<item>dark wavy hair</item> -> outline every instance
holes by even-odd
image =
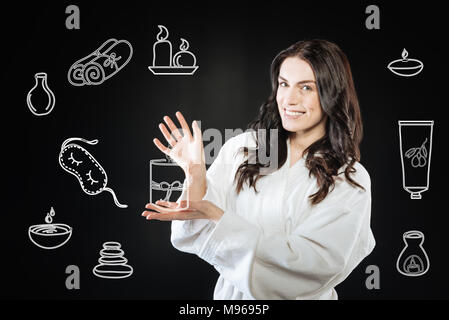
[[[304,152],[306,156],[305,163],[309,171],[309,175],[316,178],[319,190],[310,196],[310,201],[314,205],[322,201],[335,186],[335,180],[340,170],[345,164],[344,176],[351,185],[364,188],[349,176],[356,171],[354,167],[355,162],[360,160],[360,154],[359,145],[362,139],[362,123],[360,110],[349,62],[346,56],[337,45],[328,41],[316,39],[305,41],[300,41],[279,53],[274,59],[271,65],[271,75],[272,91],[268,99],[260,108],[257,116],[247,127],[256,131],[264,128],[265,136],[256,135],[256,149],[252,150],[244,146],[241,150],[247,158],[239,167],[235,176],[237,194],[241,191],[245,182],[257,192],[256,184],[259,179],[266,175],[261,173],[261,168],[267,168],[270,164],[260,162],[257,150],[269,155],[274,147],[270,145],[272,129],[277,129],[278,141],[277,145],[278,165],[275,171],[287,161],[287,139],[290,133],[283,128],[276,100],[280,67],[284,60],[289,57],[297,57],[309,63],[315,75],[321,107],[327,117],[326,124],[326,132],[324,136],[309,146]]]

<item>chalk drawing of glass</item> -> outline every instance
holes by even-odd
[[[405,276],[409,276],[413,277],[420,276],[424,274],[429,270],[430,266],[430,262],[427,254],[423,247],[424,239],[424,234],[420,231],[408,231],[403,234],[403,239],[405,246],[401,252],[398,258],[396,265],[398,271]]]
[[[421,193],[429,189],[429,183],[432,143],[433,127],[434,121],[399,121],[399,128],[400,150],[402,167],[403,187],[410,195],[411,199],[422,199]]]
[[[182,196],[182,200],[188,200],[188,189],[183,182],[185,178],[184,172],[178,164],[170,159],[156,159],[150,161],[150,203],[154,203],[159,200],[175,202]],[[184,208],[187,206],[181,206],[178,208]]]

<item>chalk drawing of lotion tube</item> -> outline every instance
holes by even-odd
[[[400,150],[402,168],[403,188],[410,193],[411,199],[422,199],[421,193],[429,189],[430,165],[431,161],[432,143],[433,130],[434,120],[429,121],[399,121],[399,128]]]

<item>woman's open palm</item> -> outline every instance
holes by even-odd
[[[174,160],[184,171],[187,176],[195,168],[205,169],[205,163],[204,150],[201,131],[196,121],[192,123],[193,136],[186,121],[180,112],[176,112],[176,116],[181,126],[181,130],[180,131],[168,115],[163,118],[169,129],[162,123],[158,126],[164,136],[170,147],[167,147],[159,141],[156,137],[153,141],[159,150]]]

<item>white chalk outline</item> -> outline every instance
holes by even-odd
[[[121,279],[129,277],[133,274],[133,267],[127,264],[128,260],[124,256],[124,252],[121,248],[121,243],[114,241],[108,241],[103,244],[103,249],[99,251],[101,256],[98,260],[99,264],[94,267],[92,271],[94,275],[101,278],[110,279]],[[129,271],[116,271],[112,270],[106,271],[111,274],[118,274],[114,275],[107,276],[100,273],[102,272],[97,269],[103,266],[111,266],[109,267],[118,266],[125,266],[129,268]],[[110,262],[104,263],[104,257],[111,257],[120,259],[121,262]],[[112,254],[105,252],[107,250],[115,250],[119,252],[118,254]]]
[[[402,59],[398,59],[393,61],[388,64],[387,68],[392,72],[397,75],[404,77],[410,77],[414,76],[418,74],[423,70],[424,66],[424,65],[420,60],[408,58],[408,53],[406,49],[404,48],[402,52]],[[419,64],[415,67],[396,67],[392,65],[398,62],[406,62],[408,61],[413,61],[418,63]],[[399,72],[399,70],[412,70],[416,69],[418,70],[415,73],[411,74],[404,74]]]
[[[62,246],[68,242],[72,235],[73,228],[65,224],[58,223],[53,225],[52,220],[54,219],[50,218],[55,215],[53,207],[51,207],[50,211],[47,215],[45,219],[46,224],[31,225],[28,229],[28,236],[32,243],[39,247],[43,249],[49,250],[58,248]],[[68,233],[68,236],[63,242],[57,245],[49,247],[39,244],[37,240],[38,238],[43,237],[53,237],[66,236]],[[65,232],[52,234],[44,234],[38,232],[44,229],[49,229],[47,228],[51,226],[61,229],[65,229]],[[33,237],[34,234],[37,239],[35,239]]]
[[[176,162],[172,162],[167,158],[163,159],[156,159],[150,160],[150,177],[149,175],[150,181],[150,203],[153,203],[152,190],[167,191],[165,199],[153,199],[157,200],[170,201],[169,197],[171,197],[172,191],[181,191],[181,193],[186,195],[187,204],[189,201],[189,190],[186,186],[186,183],[182,183],[177,180],[171,183],[171,184],[165,181],[158,183],[153,180],[153,168],[161,166],[180,167]],[[172,188],[176,182],[181,183],[182,188]],[[165,183],[170,186],[169,189],[161,187],[162,183]],[[186,206],[181,206],[178,208],[183,209],[188,207],[188,203]],[[168,200],[167,199],[168,196]]]
[[[189,48],[188,40],[181,38],[180,52],[179,50],[175,55],[172,55],[172,43],[168,40],[169,34],[168,29],[162,25],[158,25],[159,31],[156,37],[156,41],[153,45],[153,62],[151,66],[148,66],[149,70],[155,75],[193,75],[198,68],[200,67],[196,65],[197,60],[195,55],[191,52],[186,50]],[[156,59],[156,47],[158,43],[164,43],[168,43],[170,50],[170,60],[169,58],[170,65],[166,66],[159,66],[155,65]],[[179,65],[180,54],[188,54],[193,57],[193,66],[185,66]],[[164,36],[160,37],[160,36],[165,33],[165,38]]]
[[[60,166],[66,171],[77,177],[82,189],[86,194],[91,195],[97,195],[104,191],[111,193],[115,204],[117,206],[120,208],[127,208],[128,206],[119,202],[114,192],[111,188],[107,187],[108,178],[106,173],[99,163],[87,150],[75,143],[69,143],[75,141],[81,141],[88,144],[93,145],[97,144],[99,140],[95,139],[90,141],[82,138],[74,137],[65,140],[62,144],[58,159]],[[64,153],[69,147],[73,147],[81,149],[85,153],[98,169],[104,176],[104,181],[103,186],[96,190],[91,192],[84,187],[83,180],[80,175],[77,171],[67,166],[62,163],[62,157]]]
[[[421,276],[428,272],[430,268],[430,261],[426,252],[423,246],[424,240],[425,240],[424,233],[420,231],[416,230],[411,230],[413,231],[408,231],[403,234],[403,242],[405,243],[405,247],[404,247],[399,255],[396,263],[396,267],[399,273],[406,276],[414,277]],[[406,238],[413,238],[415,239],[422,238],[421,242],[419,245],[419,247],[424,255],[427,265],[426,269],[420,273],[411,273],[403,272],[401,268],[400,267],[400,261],[404,252],[406,251],[408,247],[408,242],[407,244]],[[407,260],[413,256],[414,255],[409,255],[405,260],[404,258],[404,265]],[[418,259],[424,264],[422,260],[417,256]]]
[[[109,79],[125,67],[131,59],[133,55],[133,49],[131,44],[126,40],[117,40],[112,38],[105,41],[102,45],[89,55],[78,60],[69,68],[67,75],[68,80],[73,86],[96,85],[101,85],[105,81]],[[120,56],[116,57],[116,52],[108,53],[120,43],[124,43],[130,47],[130,54],[124,63],[119,68],[116,62],[123,58]],[[92,67],[98,68],[99,72],[103,76],[101,81],[93,83],[88,78],[87,81],[84,75]],[[115,64],[116,70],[107,76],[105,76],[103,68],[110,67],[112,68]],[[106,57],[107,59],[101,65],[94,60],[101,57]],[[76,83],[72,81],[71,76],[73,73],[74,80],[79,80],[83,83]],[[77,77],[75,73],[79,73],[82,75]],[[94,69],[92,70],[96,71],[98,70]]]
[[[409,121],[405,120],[398,121],[399,133],[399,138],[400,152],[402,171],[402,184],[404,190],[410,193],[411,199],[418,200],[422,198],[421,193],[426,191],[429,189],[430,179],[431,158],[432,150],[433,129],[434,121],[432,120],[413,120]],[[405,175],[405,167],[404,158],[406,156],[403,150],[402,141],[402,133],[401,126],[430,126],[430,137],[425,138],[430,138],[428,154],[427,161],[428,161],[427,166],[427,181],[426,186],[406,186]],[[415,191],[416,189],[421,191]]]
[[[50,114],[53,109],[55,105],[55,96],[51,89],[48,87],[47,78],[48,74],[44,72],[40,72],[35,74],[35,84],[32,89],[31,88],[27,95],[27,99],[26,99],[28,107],[33,114],[37,116],[44,116]],[[38,86],[38,78],[43,78],[43,85],[44,83],[43,90],[46,92],[50,99],[45,110],[49,110],[44,113],[37,113],[37,109],[32,105],[31,99],[32,93]]]

